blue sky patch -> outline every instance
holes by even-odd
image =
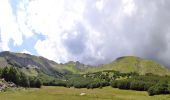
[[[17,13],[17,11],[18,7],[17,7],[20,2],[20,0],[9,0],[10,6],[11,4],[13,14],[16,15]]]
[[[8,46],[9,46],[11,51],[16,52],[23,52],[21,51],[26,50],[30,52],[32,53],[30,54],[37,55],[38,55],[35,49],[34,48],[35,45],[38,40],[43,40],[46,38],[42,35],[38,34],[34,34],[34,35],[28,38],[23,37],[23,41],[22,45],[18,46],[19,45],[14,45],[14,42],[11,38],[8,44]]]

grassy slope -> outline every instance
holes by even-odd
[[[123,90],[115,89],[108,87],[101,89],[92,89],[94,90],[88,89],[76,89],[72,88],[56,87],[44,87],[41,89],[33,89],[16,91],[12,91],[4,92],[0,93],[0,100],[170,100],[170,95],[149,96],[148,95],[146,92],[133,91],[129,90]],[[82,92],[87,94],[84,96],[80,96],[80,92],[81,94]]]
[[[70,72],[74,74],[78,74],[87,73],[85,72],[89,69],[87,68],[91,68],[89,70],[93,69],[93,66],[86,65],[82,64],[81,63],[80,68],[76,68],[76,63],[74,62],[69,63],[71,62],[64,64],[58,64],[54,67],[58,68],[56,69],[61,71],[65,70]]]
[[[95,72],[105,70],[112,70],[119,71],[124,73],[131,72],[136,72],[142,75],[147,73],[151,73],[159,75],[170,75],[169,69],[168,71],[163,65],[162,65],[156,62],[150,60],[146,60],[141,58],[130,56],[126,56],[128,57],[123,57],[116,60],[109,64],[105,64],[100,66],[97,68],[90,68],[86,71],[93,72]]]

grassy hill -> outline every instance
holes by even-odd
[[[87,67],[87,71],[86,69],[85,73],[90,72],[90,73],[92,72],[96,72],[106,70],[113,70],[118,71],[124,73],[135,72],[141,74],[139,75],[143,75],[147,73],[151,73],[157,75],[170,75],[170,71],[164,66],[160,64],[157,62],[150,60],[148,60],[141,58],[133,56],[124,56],[126,57],[122,57],[118,58],[112,62],[108,64],[99,65],[99,66],[91,68]]]
[[[91,66],[82,64],[78,62],[71,62],[67,63],[62,65],[61,69],[66,69],[70,71],[75,74],[80,74],[91,73],[100,71],[109,70],[113,70],[118,71],[124,73],[135,72],[141,74],[139,75],[143,75],[147,73],[151,73],[157,75],[170,75],[170,72],[166,67],[159,63],[151,60],[144,59],[139,57],[131,56],[126,56],[118,58],[112,62],[108,64],[105,64],[97,66]],[[79,67],[77,67],[77,63],[78,63]]]

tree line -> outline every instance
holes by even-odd
[[[82,75],[73,75],[67,76],[67,80],[63,81],[58,81],[54,80],[50,82],[48,82],[48,85],[59,86],[69,87],[82,88],[92,89],[97,88],[101,88],[106,86],[110,86],[114,88],[124,89],[129,90],[143,91],[147,91],[150,96],[154,95],[165,94],[170,94],[170,76],[160,76],[151,74],[141,75],[134,73],[121,73],[117,72],[115,73],[114,71],[110,73],[110,71],[103,71],[105,72],[90,73]]]
[[[113,88],[117,88],[121,89],[132,90],[143,91],[147,91],[150,96],[154,95],[165,94],[169,94],[170,92],[170,78],[169,76],[165,76],[149,75],[143,75],[141,76],[136,76],[128,79],[122,80],[113,80],[110,84]]]

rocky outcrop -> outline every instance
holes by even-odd
[[[0,79],[0,92],[4,91],[8,88],[15,88],[17,86],[12,82],[7,82],[3,79]]]

